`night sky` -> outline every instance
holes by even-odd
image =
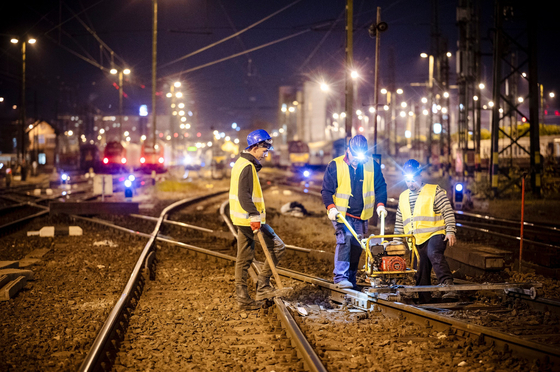
[[[188,108],[198,113],[199,126],[204,127],[228,128],[234,121],[244,128],[260,121],[275,123],[278,107],[278,86],[297,85],[308,79],[325,79],[340,96],[344,93],[345,1],[323,0],[280,1],[246,0],[158,0],[158,91],[166,93],[178,74],[186,88]],[[118,92],[114,87],[115,77],[84,60],[88,58],[110,69],[110,56],[100,52],[99,43],[85,26],[114,52],[114,60],[118,66],[131,68],[132,73],[125,83],[124,113],[136,114],[141,104],[151,105],[152,4],[150,0],[89,0],[85,1],[33,1],[3,2],[0,6],[1,21],[0,64],[0,96],[5,97],[1,111],[4,118],[13,104],[19,103],[21,67],[20,48],[9,43],[10,35],[28,33],[39,41],[28,49],[28,116],[51,120],[58,113],[72,113],[87,105],[100,113],[117,114]],[[381,86],[387,84],[390,69],[394,68],[396,86],[404,88],[407,101],[418,100],[423,93],[422,88],[411,88],[410,83],[427,81],[428,63],[418,55],[429,50],[433,2],[428,0],[374,1],[354,0],[354,60],[362,77],[359,83],[361,105],[372,95],[375,40],[368,35],[367,28],[375,19],[377,6],[381,7],[382,18],[390,27],[381,37]],[[539,79],[548,91],[560,92],[558,37],[557,8],[547,7],[539,10]],[[438,8],[440,32],[448,40],[449,50],[455,53],[458,33],[455,20],[457,2],[440,0]],[[493,46],[486,37],[492,24],[493,1],[482,1],[482,51],[491,54]],[[239,36],[193,56],[174,63],[178,59],[245,28],[287,6],[285,10]],[[294,34],[302,34],[275,44],[214,65],[187,72],[200,66]],[[483,59],[483,72],[487,86],[491,87],[492,59],[489,55]],[[158,97],[158,112],[163,114],[165,98]],[[454,58],[451,64],[450,84],[455,84]],[[392,52],[395,63],[389,67],[388,57]]]

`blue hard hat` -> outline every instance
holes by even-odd
[[[266,142],[270,145],[269,150],[274,150],[272,146],[271,147],[272,141],[272,139],[270,135],[263,129],[258,129],[248,134],[247,138],[247,142],[248,146],[244,149],[247,150],[253,146],[258,144],[262,142]]]
[[[410,159],[403,165],[402,170],[402,174],[405,175],[409,175],[416,176],[420,174],[422,170],[420,164],[417,160],[413,159]]]
[[[355,135],[349,142],[349,148],[353,156],[354,155],[355,156],[359,154],[365,154],[368,150],[368,146],[366,138],[362,135]]]

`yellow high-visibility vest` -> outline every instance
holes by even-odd
[[[348,165],[344,160],[344,156],[340,156],[332,160],[335,162],[337,170],[337,188],[333,200],[338,211],[345,217],[349,206],[349,200],[352,195],[351,178]],[[363,166],[364,174],[363,186],[362,190],[364,205],[360,218],[366,220],[372,217],[375,203],[374,172],[374,168],[373,159],[370,158]]]
[[[239,157],[235,163],[231,175],[229,196],[230,212],[230,217],[234,225],[241,226],[250,226],[250,220],[248,212],[242,208],[239,199],[239,190],[238,190],[240,175],[245,167],[250,166],[252,170],[253,178],[253,185],[252,200],[261,215],[261,225],[266,223],[265,219],[266,215],[263,194],[259,179],[257,173],[256,168],[253,163],[243,157]]]
[[[441,234],[445,235],[446,231],[445,226],[445,222],[442,214],[436,214],[433,209],[436,193],[437,185],[429,184],[425,184],[422,188],[416,201],[413,213],[411,213],[409,195],[408,189],[401,193],[399,199],[399,208],[401,211],[405,234],[413,234],[417,245],[425,242],[430,238],[435,235]]]

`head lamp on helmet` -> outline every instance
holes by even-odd
[[[366,138],[362,135],[357,135],[349,141],[349,148],[350,152],[357,160],[361,161],[365,161],[367,158],[366,153],[367,155],[368,147]]]
[[[414,159],[410,159],[404,164],[402,169],[402,173],[405,178],[406,181],[413,181],[416,176],[420,175],[420,174],[422,170],[419,162]]]

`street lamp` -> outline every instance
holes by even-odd
[[[119,135],[118,140],[120,143],[122,135],[123,119],[123,79],[123,75],[129,75],[131,72],[131,70],[127,68],[121,69],[112,68],[109,72],[113,75],[118,75],[119,97]]]
[[[26,78],[26,52],[27,44],[35,44],[37,39],[31,38],[27,38],[27,40],[24,39],[21,43],[22,59],[22,82],[21,95],[20,112],[20,116],[21,124],[20,122],[21,138],[21,161],[23,162],[25,158],[25,135],[26,107],[25,100]],[[20,40],[16,38],[13,38],[9,41],[13,44],[16,44],[20,42]],[[22,173],[22,180],[25,180],[25,177]]]

